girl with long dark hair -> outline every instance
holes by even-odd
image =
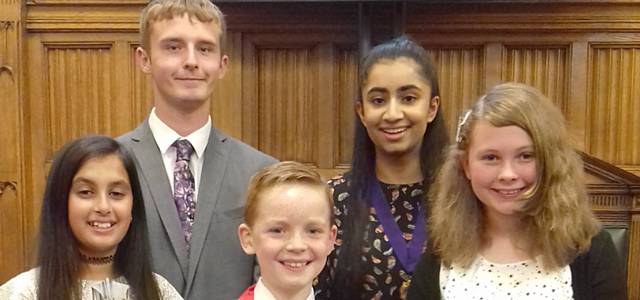
[[[351,171],[331,180],[329,184],[333,187],[336,218],[338,229],[337,244],[316,284],[317,299],[404,299],[416,262],[426,247],[425,196],[432,182],[433,175],[439,167],[443,157],[442,153],[449,141],[441,111],[437,74],[433,63],[425,50],[407,37],[401,37],[374,47],[360,65],[358,98],[355,104],[356,118],[355,138]]]
[[[38,248],[37,267],[15,277],[0,287],[0,299],[36,299],[40,300],[69,299],[136,299],[141,300],[182,299],[175,289],[162,277],[152,272],[144,206],[134,162],[126,149],[109,137],[99,136],[90,136],[67,143],[56,155],[47,181],[41,215]]]

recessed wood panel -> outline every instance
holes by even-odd
[[[621,46],[617,45],[596,45],[591,48],[587,114],[587,127],[586,144],[588,148],[588,152],[599,158],[617,165],[640,165],[640,157],[640,114],[640,45]]]
[[[562,46],[506,46],[504,51],[503,70],[503,81],[507,81],[523,83],[533,86],[539,89],[557,105],[562,111],[566,111],[568,80],[569,73],[568,69],[569,63],[568,52],[568,47]]]
[[[0,183],[0,199],[0,236],[3,238],[0,238],[0,283],[22,271],[22,267],[25,262],[23,248],[24,242],[23,223],[22,208],[16,190],[16,186],[3,185],[3,182]]]
[[[281,160],[294,160],[315,165],[317,157],[317,101],[331,101],[331,99],[316,99],[317,73],[313,50],[306,48],[268,48],[266,49],[257,49],[258,85],[258,125],[259,149],[276,157]]]
[[[336,135],[333,137],[338,141],[334,144],[338,147],[336,151],[336,164],[339,166],[347,167],[351,164],[354,133],[355,114],[354,105],[358,97],[358,54],[356,49],[339,49],[336,51],[335,62],[335,99],[337,103],[336,107],[338,107]]]
[[[437,47],[426,47],[432,57],[438,73],[441,102],[442,111],[451,136],[455,134],[458,118],[464,110],[469,109],[471,105],[483,92],[483,75],[484,70],[483,61],[483,50],[479,47],[459,48]]]
[[[111,44],[85,45],[81,46],[59,44],[46,46],[47,74],[46,84],[48,89],[46,100],[46,113],[49,147],[52,152],[58,149],[64,144],[74,138],[91,133],[109,134],[114,135],[118,133],[113,130],[112,118],[113,114],[123,113],[131,108],[114,107],[112,72],[112,61]]]

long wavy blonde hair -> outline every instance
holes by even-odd
[[[505,83],[494,87],[477,101],[461,120],[455,144],[450,147],[445,161],[432,188],[430,198],[431,214],[429,218],[430,238],[434,252],[439,255],[446,266],[454,263],[467,267],[474,261],[487,239],[483,207],[473,192],[469,181],[465,176],[462,165],[467,158],[471,134],[478,120],[485,120],[497,127],[516,125],[526,131],[533,142],[537,172],[537,181],[524,195],[525,204],[520,212],[522,225],[531,245],[527,250],[530,254],[541,255],[544,269],[555,269],[567,265],[579,254],[590,249],[591,238],[599,232],[600,226],[591,210],[584,181],[582,160],[570,144],[570,138],[561,112],[537,89],[523,84]]]

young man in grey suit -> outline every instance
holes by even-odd
[[[242,221],[245,191],[250,177],[256,171],[276,160],[212,128],[210,113],[210,99],[214,82],[224,76],[229,58],[222,53],[226,27],[222,12],[208,0],[152,0],[142,12],[141,21],[142,46],[136,49],[136,59],[143,72],[151,75],[154,107],[148,117],[138,128],[118,138],[136,157],[147,214],[154,270],[169,280],[186,300],[223,299],[236,299],[253,280],[254,259],[243,254],[235,231]]]

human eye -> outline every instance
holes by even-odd
[[[480,157],[482,161],[492,162],[497,160],[499,158],[496,155],[492,154],[484,154]]]
[[[199,48],[200,52],[207,54],[213,52],[214,50],[215,49],[211,46],[202,46]]]
[[[91,189],[87,187],[79,187],[75,189],[75,194],[79,196],[80,198],[87,199],[91,197],[94,194],[92,189]]]
[[[309,234],[314,235],[318,235],[322,233],[323,232],[322,229],[318,228],[309,228],[308,230]]]
[[[271,234],[278,235],[283,233],[284,232],[283,228],[279,227],[270,227],[268,230],[269,233]]]
[[[114,190],[109,192],[109,196],[113,199],[118,200],[123,199],[126,195],[127,194],[123,191],[119,190]]]
[[[530,161],[534,159],[535,159],[534,153],[532,152],[527,151],[520,154],[519,157],[521,160]]]
[[[383,97],[375,96],[370,98],[369,97],[369,102],[374,105],[383,105],[385,103],[385,99]]]
[[[402,97],[402,101],[405,103],[414,103],[417,99],[417,97],[413,95],[404,95],[406,96]]]
[[[170,52],[178,52],[181,48],[179,44],[175,42],[168,42],[167,44],[166,42],[164,49]]]

